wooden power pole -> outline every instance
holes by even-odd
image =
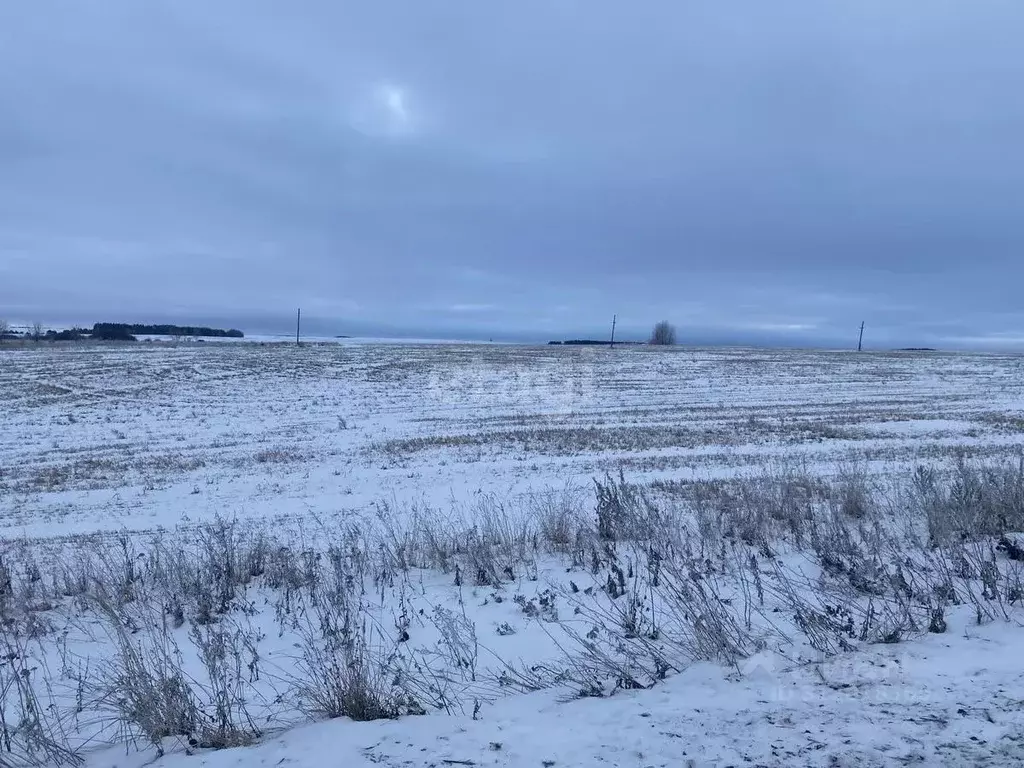
[[[610,344],[610,348],[614,347],[615,332],[617,316],[613,314],[613,320],[612,324]]]
[[[301,315],[301,307],[297,311],[296,334],[296,345],[299,346],[300,344],[300,337]]]
[[[858,352],[862,351],[862,345],[864,329],[865,323],[862,321],[860,328],[860,333],[858,343]]]

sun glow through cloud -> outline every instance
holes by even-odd
[[[406,104],[406,96],[405,92],[402,88],[392,85],[385,85],[380,88],[380,97],[395,121],[406,124],[409,120],[409,113]]]
[[[410,106],[409,89],[391,82],[380,82],[369,87],[362,95],[357,98],[351,110],[350,121],[353,127],[367,135],[381,137],[403,137],[416,133],[418,128],[416,117]]]

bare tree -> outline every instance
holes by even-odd
[[[8,321],[0,318],[0,341],[10,332],[10,327]]]
[[[649,344],[656,345],[672,345],[676,344],[676,330],[674,326],[667,321],[664,320],[657,323],[653,329],[649,340]]]
[[[43,335],[43,324],[37,321],[32,324],[31,335],[32,339],[36,342],[40,341]]]

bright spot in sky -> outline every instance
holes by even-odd
[[[410,107],[408,88],[388,82],[379,82],[369,86],[351,107],[350,124],[358,130],[368,135],[380,137],[400,137],[415,134],[417,130],[417,117]]]
[[[380,97],[390,112],[393,119],[398,122],[407,123],[409,119],[409,114],[406,107],[406,97],[405,92],[402,88],[392,85],[385,85],[380,87]]]

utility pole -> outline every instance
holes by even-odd
[[[862,321],[860,328],[860,332],[858,344],[858,352],[862,352],[862,345],[864,329],[865,323]]]
[[[612,324],[610,344],[610,348],[614,348],[615,330],[616,325],[617,315],[613,314],[613,320]]]
[[[296,334],[296,345],[299,346],[300,344],[300,337],[301,315],[301,307],[297,311]]]

